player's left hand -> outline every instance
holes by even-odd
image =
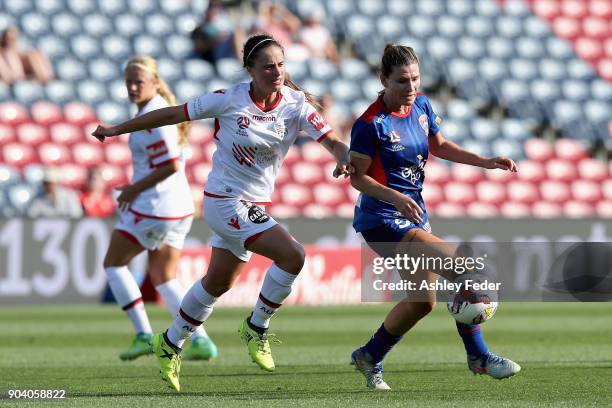
[[[124,212],[130,209],[131,204],[137,197],[139,193],[133,190],[132,185],[125,185],[114,188],[119,191],[120,191],[120,195],[117,197],[118,207],[121,212]]]
[[[353,165],[348,162],[343,161],[336,164],[336,166],[333,172],[333,177],[337,178],[341,176],[347,177],[355,172],[355,169]]]
[[[499,169],[506,170],[512,172],[517,172],[518,168],[515,162],[511,159],[504,157],[500,157],[496,157],[490,158],[486,160],[484,167],[488,169]]]

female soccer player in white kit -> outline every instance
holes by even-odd
[[[269,35],[257,35],[248,39],[243,49],[243,64],[253,80],[249,83],[243,83],[196,98],[184,105],[156,110],[116,126],[99,126],[93,134],[100,138],[192,120],[214,117],[217,148],[213,156],[213,165],[205,191],[204,210],[206,219],[215,234],[212,240],[212,257],[206,276],[192,286],[183,300],[178,317],[169,329],[153,338],[152,345],[160,364],[162,377],[172,389],[179,391],[180,354],[183,343],[210,315],[217,298],[230,289],[253,251],[274,261],[265,276],[260,294],[252,313],[240,326],[239,333],[247,345],[252,360],[264,370],[273,371],[275,367],[269,343],[275,337],[267,332],[270,319],[290,293],[292,284],[303,266],[305,256],[303,247],[259,205],[269,203],[278,170],[289,148],[294,142],[300,130],[321,143],[335,157],[337,164],[334,175],[349,175],[352,171],[348,158],[348,147],[339,140],[310,102],[308,96],[285,76],[284,52],[280,44]]]
[[[104,266],[112,293],[120,306],[126,311],[136,332],[136,336],[128,350],[120,354],[121,360],[131,360],[151,352],[149,344],[153,334],[142,300],[142,294],[127,266],[132,259],[144,250],[148,250],[148,272],[155,287],[172,315],[177,316],[184,290],[176,279],[176,273],[184,240],[191,227],[194,210],[194,206],[184,169],[184,160],[181,154],[186,138],[187,126],[177,125],[131,132],[129,142],[133,163],[133,183],[116,189],[122,191],[118,198],[121,217],[113,232],[107,253],[104,260]],[[129,59],[125,71],[125,81],[130,101],[136,104],[139,110],[136,116],[139,117],[153,110],[166,107],[175,103],[175,97],[164,81],[159,77],[155,60],[145,55]],[[192,346],[186,352],[186,358],[207,360],[218,355],[216,347],[201,326],[194,332]]]

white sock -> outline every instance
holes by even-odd
[[[172,279],[155,287],[156,290],[160,295],[167,309],[170,313],[172,317],[176,317],[179,313],[180,306],[185,292],[183,286],[179,283],[177,279]],[[203,326],[198,326],[198,327],[192,336],[194,339],[199,338],[209,338]]]
[[[202,285],[202,281],[196,281],[185,295],[183,299],[178,313],[175,320],[168,330],[167,335],[171,343],[181,349],[186,339],[190,338],[196,330],[209,317],[213,310],[214,303],[216,302],[217,298],[206,292]]]
[[[258,327],[265,328],[269,327],[270,318],[276,313],[277,309],[281,306],[283,301],[288,297],[291,292],[292,285],[297,276],[281,269],[276,264],[272,264],[267,272],[256,304],[250,319],[251,324]]]
[[[152,329],[142,299],[142,294],[133,276],[130,272],[126,265],[119,267],[109,267],[105,268],[108,279],[109,286],[117,302],[127,314],[137,334],[138,333],[152,333]]]

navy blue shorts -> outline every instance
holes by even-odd
[[[404,219],[385,219],[383,224],[367,230],[361,231],[362,236],[372,249],[381,256],[386,257],[391,257],[396,255],[395,246],[390,243],[399,243],[410,230],[417,228],[430,232],[431,230],[427,217],[425,216],[421,224],[416,225]]]

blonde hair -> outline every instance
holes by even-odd
[[[177,103],[176,98],[172,91],[165,81],[159,76],[156,60],[149,56],[141,55],[130,58],[127,63],[125,70],[131,67],[137,68],[149,74],[158,85],[157,93],[168,102],[169,106],[175,106]],[[183,122],[176,125],[178,130],[178,141],[179,145],[184,145],[187,143],[187,139],[189,127],[189,122]]]

